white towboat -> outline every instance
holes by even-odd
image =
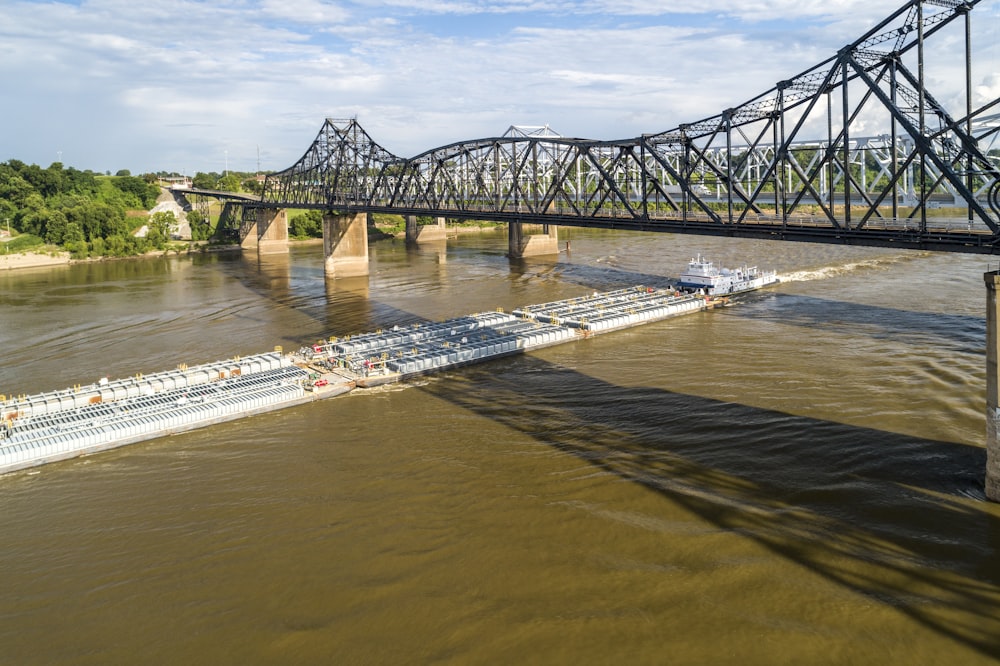
[[[686,270],[679,276],[677,286],[683,289],[699,291],[707,295],[722,296],[755,290],[779,282],[776,271],[761,271],[756,267],[745,267],[734,269],[718,268],[710,261],[699,255],[690,261]]]

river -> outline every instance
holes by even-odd
[[[400,240],[371,244],[371,276],[325,282],[321,247],[303,246],[276,257],[211,255],[77,265],[0,273],[0,394],[31,393],[312,342],[320,338],[559,299],[621,286],[664,283],[699,252],[724,265],[747,263],[778,269],[785,281],[728,307],[350,395],[0,477],[0,664],[623,664],[994,663],[1000,653],[1000,506],[984,501],[985,257],[894,250],[573,229],[562,231],[572,246],[558,258],[510,262],[504,233],[464,234],[445,245],[409,248]]]

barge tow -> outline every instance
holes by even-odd
[[[519,308],[508,314],[502,311],[479,313],[440,322],[429,322],[318,342],[291,353],[275,351],[147,375],[142,375],[34,395],[0,396],[0,474],[100,451],[347,393],[357,387],[366,388],[571,341],[724,305],[727,299],[710,294],[640,286]]]

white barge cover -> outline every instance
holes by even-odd
[[[17,405],[35,408],[7,419],[4,439],[0,439],[0,473],[76,456],[187,430],[268,410],[302,399],[305,394],[303,385],[308,376],[306,371],[273,355],[267,354],[236,366],[241,370],[210,382],[172,383],[172,372],[153,379],[165,388],[158,391],[129,391],[128,396],[113,400],[98,400],[72,407],[66,398],[51,400],[55,394],[44,394],[19,401]]]
[[[320,383],[315,375],[293,363],[292,358],[277,351],[112,381],[104,379],[88,386],[7,399],[0,395],[0,473],[85,454],[284,407],[312,399]],[[397,378],[438,371],[565,342],[590,334],[616,330],[710,307],[713,303],[703,297],[639,286],[516,309],[512,315],[499,311],[474,314],[441,322],[421,323],[324,342],[300,351],[298,356],[329,370],[343,369],[359,383],[373,371]],[[354,386],[345,382],[344,391]]]

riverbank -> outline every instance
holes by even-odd
[[[118,257],[103,256],[74,259],[68,252],[22,253],[0,254],[0,271],[50,267],[64,265],[162,257],[166,256],[212,252],[241,251],[239,244],[217,245],[210,245],[202,240],[176,249],[154,250],[141,255]],[[490,226],[452,226],[447,229],[449,237],[459,234],[490,232],[495,232],[499,224]],[[299,240],[292,239],[288,241],[290,245],[311,245],[324,243],[322,238]],[[405,238],[405,232],[385,233],[383,238]]]
[[[0,255],[0,270],[10,270],[45,267],[68,264],[72,261],[68,252],[61,252],[54,254],[37,254],[33,253],[15,254],[6,254]]]
[[[32,252],[5,254],[0,255],[0,271],[39,268],[46,268],[63,265],[129,260],[137,260],[178,255],[236,251],[241,249],[239,245],[232,244],[224,245],[212,245],[195,243],[174,249],[155,250],[139,255],[117,257],[107,256],[90,257],[82,259],[75,259],[67,252],[30,253]]]

